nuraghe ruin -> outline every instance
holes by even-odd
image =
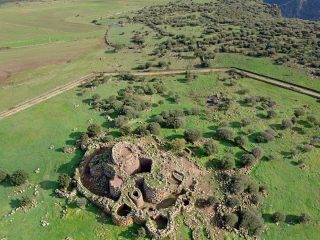
[[[111,215],[114,223],[121,226],[128,226],[134,223],[140,224],[144,224],[151,237],[156,238],[162,238],[167,236],[173,232],[175,228],[175,224],[174,219],[179,213],[192,210],[194,206],[194,199],[195,195],[198,190],[198,178],[204,173],[194,163],[185,157],[177,157],[169,152],[160,151],[155,145],[150,146],[137,143],[133,144],[128,142],[117,142],[115,143],[110,143],[94,151],[87,152],[79,168],[76,169],[75,176],[78,192],[96,205],[104,212]]]

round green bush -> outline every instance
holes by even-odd
[[[27,181],[29,177],[28,173],[23,170],[18,170],[16,171],[10,176],[10,180],[13,185],[18,186],[22,185],[23,184]]]

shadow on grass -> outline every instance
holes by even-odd
[[[73,158],[67,163],[63,164],[59,167],[57,172],[61,174],[62,173],[66,173],[70,175],[72,175],[74,171],[74,169],[78,166],[81,161],[83,157],[83,152],[81,150],[77,149]]]
[[[45,180],[39,183],[39,184],[42,189],[47,190],[54,190],[58,188],[59,186],[58,182],[56,181]]]
[[[9,204],[12,209],[15,209],[19,207],[20,205],[20,200],[18,199],[11,199]]]
[[[272,214],[266,213],[264,214],[262,214],[262,216],[264,220],[265,223],[273,223],[272,216]]]

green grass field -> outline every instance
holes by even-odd
[[[65,217],[61,218],[61,212],[65,203],[53,196],[53,190],[57,185],[56,181],[59,174],[63,172],[71,173],[81,158],[81,154],[67,155],[59,151],[61,147],[74,142],[74,137],[88,126],[88,120],[104,125],[105,119],[87,107],[82,101],[97,93],[104,97],[110,96],[126,86],[126,82],[112,81],[100,86],[96,90],[87,92],[84,96],[77,96],[79,90],[75,89],[1,121],[0,138],[1,151],[0,156],[0,167],[12,171],[18,168],[23,168],[31,174],[31,184],[40,184],[40,195],[34,198],[39,202],[39,206],[30,210],[26,213],[18,212],[9,217],[5,217],[15,205],[15,200],[24,194],[13,194],[18,189],[10,186],[0,186],[0,237],[10,239],[63,239],[69,236],[75,239],[133,239],[132,229],[122,228],[114,226],[108,218],[99,217],[95,208],[89,206],[85,211],[70,206]],[[261,144],[267,154],[273,153],[277,158],[270,162],[260,162],[252,173],[260,183],[265,183],[270,187],[270,191],[261,208],[264,214],[271,214],[275,211],[281,211],[287,214],[299,214],[306,211],[312,215],[313,223],[305,225],[292,225],[267,223],[267,229],[262,239],[316,239],[319,233],[318,221],[320,220],[319,205],[319,186],[317,169],[319,165],[318,161],[319,149],[314,149],[311,153],[299,154],[296,159],[286,159],[281,152],[295,148],[315,133],[313,129],[305,128],[299,125],[305,132],[303,136],[290,129],[285,131],[283,137],[269,144]],[[182,129],[176,130],[163,130],[161,134],[165,138],[174,135],[178,136],[182,134],[184,129],[197,128],[207,137],[212,136],[212,127],[223,121],[232,122],[249,115],[254,120],[251,127],[257,131],[264,130],[270,123],[278,123],[283,117],[292,114],[292,109],[306,104],[310,105],[310,113],[319,117],[318,104],[312,99],[287,90],[282,90],[282,96],[278,94],[279,88],[261,83],[248,79],[244,79],[240,82],[241,88],[248,88],[252,94],[272,97],[278,104],[276,109],[280,116],[273,120],[267,120],[259,117],[264,111],[239,105],[235,100],[231,107],[230,114],[212,113],[217,119],[209,122],[198,117],[188,117],[186,126]],[[190,108],[197,105],[188,98],[191,88],[201,101],[205,101],[207,95],[223,89],[234,99],[240,99],[239,95],[235,93],[240,86],[226,87],[222,82],[218,81],[216,75],[210,76],[201,76],[191,84],[184,83],[182,76],[172,77],[164,79],[165,85],[171,89],[178,89],[181,97],[181,103],[177,105],[166,101],[164,105],[152,108],[151,112],[144,113],[140,120],[145,121],[152,115],[164,110]],[[214,157],[218,159],[231,151],[230,147],[219,144],[219,153]],[[301,159],[305,160],[310,168],[302,170],[293,163]],[[211,159],[207,157],[201,157],[196,160],[205,166],[210,166]],[[186,227],[182,225],[180,239],[188,239],[189,231]],[[43,218],[51,224],[47,227],[41,227],[40,222]],[[150,100],[155,103],[163,97],[155,94]],[[32,173],[39,166],[40,174]],[[34,192],[30,188],[27,192],[31,197]],[[257,144],[249,142],[247,147],[252,147]],[[55,150],[48,149],[51,144],[55,145]],[[234,132],[241,131],[235,126]],[[231,150],[237,152],[237,148]]]

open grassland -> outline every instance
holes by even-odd
[[[70,2],[60,1],[49,1],[37,2],[22,1],[17,4],[13,3],[4,3],[0,5],[0,49],[0,75],[0,111],[7,109],[25,100],[32,98],[64,83],[74,80],[94,71],[101,71],[107,69],[115,71],[121,63],[114,64],[112,55],[108,56],[105,52],[106,48],[103,37],[109,24],[112,24],[111,17],[141,8],[146,5],[152,4],[152,2],[143,0],[128,1],[84,1],[79,0]],[[124,61],[124,69],[134,65],[134,55],[131,55],[128,61]],[[105,20],[103,25],[92,24],[92,20],[100,20]],[[167,2],[162,0],[156,2]]]
[[[33,186],[24,193],[15,193],[19,188],[8,186],[0,186],[0,238],[17,239],[63,239],[69,236],[75,239],[134,239],[131,232],[136,228],[123,228],[114,226],[109,218],[99,216],[97,210],[90,205],[86,210],[81,210],[54,197],[53,191],[57,186],[58,175],[62,173],[72,174],[74,168],[79,162],[82,156],[80,151],[70,155],[62,153],[61,148],[66,145],[72,145],[81,132],[86,130],[89,120],[106,128],[110,125],[100,113],[90,110],[86,100],[98,93],[104,98],[116,94],[118,90],[128,86],[128,82],[112,79],[107,83],[91,90],[83,91],[79,89],[72,90],[1,121],[0,137],[0,166],[11,172],[19,168],[25,169],[31,176],[31,185],[40,184],[40,195],[35,197],[39,205],[25,213],[19,211],[11,216],[6,216],[17,203],[16,199],[26,194],[33,196]],[[309,105],[308,114],[320,116],[318,103],[313,99],[281,88],[281,95],[279,95],[279,88],[249,79],[241,79],[235,86],[227,86],[225,82],[218,81],[218,75],[209,76],[200,76],[191,83],[187,83],[183,76],[163,78],[163,82],[167,88],[180,96],[180,103],[173,103],[164,95],[145,96],[153,105],[150,111],[143,112],[139,119],[130,122],[129,125],[133,128],[139,125],[139,121],[145,122],[162,111],[198,107],[208,111],[205,103],[208,96],[221,91],[233,100],[227,113],[209,110],[206,116],[188,116],[184,127],[176,130],[162,129],[160,136],[167,139],[181,138],[185,129],[199,129],[204,137],[213,137],[217,126],[225,121],[237,133],[246,132],[252,129],[256,132],[262,131],[272,124],[279,124],[283,118],[291,116],[294,109]],[[253,171],[253,175],[261,183],[266,183],[269,187],[269,193],[261,207],[267,226],[263,239],[316,239],[319,234],[318,222],[320,218],[319,207],[319,175],[316,170],[319,166],[319,147],[307,153],[300,153],[292,159],[288,159],[288,152],[309,141],[310,137],[316,134],[316,130],[302,120],[293,130],[281,130],[283,136],[272,142],[259,144],[265,149],[266,155],[273,154],[276,158],[271,161],[260,161]],[[240,89],[249,89],[249,95],[269,96],[278,103],[275,109],[279,116],[271,120],[264,118],[266,112],[258,106],[250,107],[241,104],[242,95],[235,93]],[[219,147],[219,152],[212,157],[206,157],[201,149],[195,151],[194,159],[209,169],[214,167],[219,159],[227,155],[231,155],[238,159],[240,153],[238,148],[223,142],[216,141]],[[312,217],[312,223],[303,225],[292,225],[285,223],[278,225],[268,222],[271,214],[276,211],[280,211],[293,216],[298,215],[302,212],[308,212]],[[191,231],[179,221],[182,225],[176,239],[190,239]],[[252,124],[245,128],[239,128],[239,120],[245,117],[252,118]],[[308,167],[303,170],[297,166],[297,160],[304,160]],[[246,147],[249,149],[257,145],[250,137]],[[45,228],[39,225],[42,218],[51,224]],[[115,137],[119,135],[118,129],[111,129]],[[40,168],[40,174],[34,174],[35,168]],[[158,100],[164,100],[164,105],[158,105]],[[67,211],[64,215],[62,210],[67,207]],[[54,145],[54,149],[50,150],[49,145]],[[144,83],[134,83],[134,85],[141,85]]]

